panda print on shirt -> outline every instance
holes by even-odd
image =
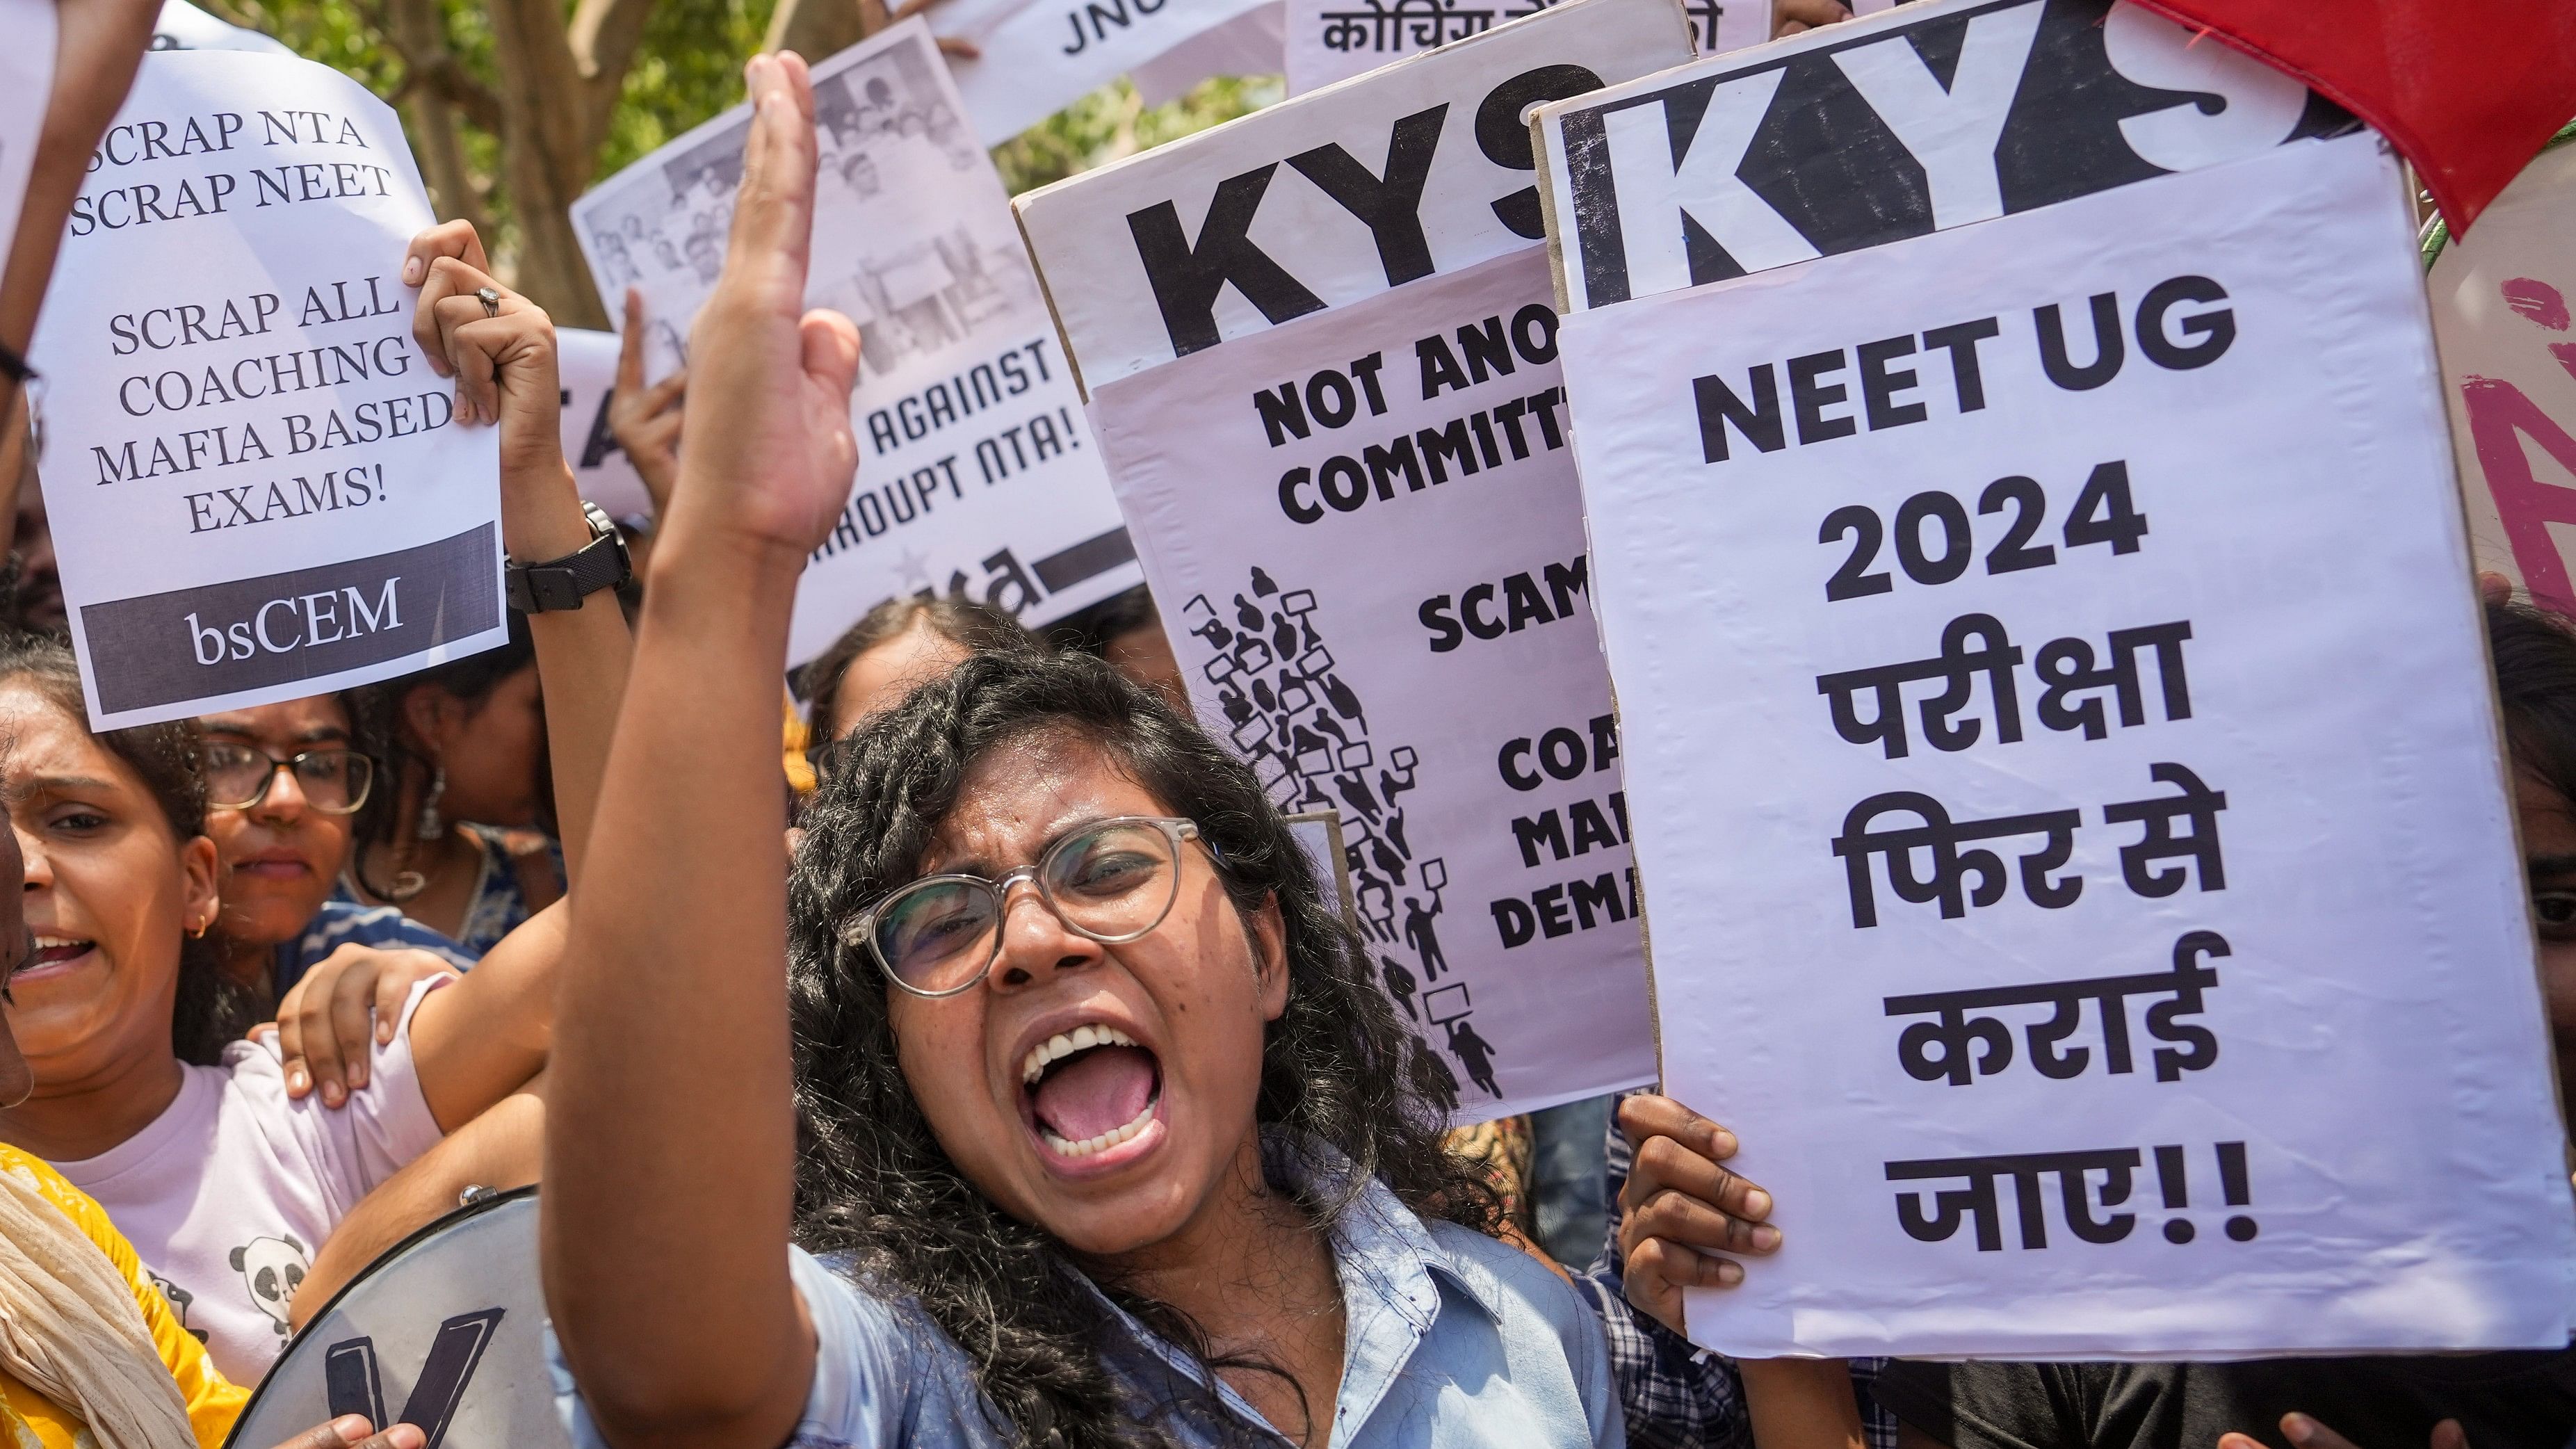
[[[310,1259],[305,1245],[291,1233],[276,1237],[261,1236],[230,1250],[230,1265],[240,1274],[251,1303],[270,1319],[281,1345],[293,1336],[287,1310],[294,1294],[309,1271]]]

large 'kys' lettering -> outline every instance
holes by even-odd
[[[1273,161],[1219,181],[1195,239],[1186,232],[1175,201],[1165,200],[1127,214],[1127,222],[1176,357],[1215,346],[1222,340],[1215,314],[1216,299],[1229,283],[1273,326],[1326,307],[1321,299],[1248,234],[1280,163]],[[1443,101],[1395,120],[1391,128],[1383,171],[1373,171],[1340,143],[1328,143],[1286,157],[1284,162],[1369,229],[1388,287],[1434,275],[1436,267],[1421,218],[1421,204],[1451,108]],[[1536,169],[1519,115],[1530,105],[1599,88],[1600,78],[1581,66],[1558,64],[1523,72],[1493,87],[1472,116],[1479,152],[1494,165],[1525,172]],[[1496,216],[1521,236],[1542,236],[1534,186],[1493,201]]]

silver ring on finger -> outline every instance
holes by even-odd
[[[497,289],[486,286],[478,289],[473,295],[481,304],[487,317],[496,317],[501,309],[501,296]]]

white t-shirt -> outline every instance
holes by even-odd
[[[318,1093],[291,1100],[285,1091],[281,1051],[273,1034],[227,1047],[220,1067],[187,1066],[178,1096],[157,1119],[117,1147],[89,1159],[53,1165],[104,1208],[171,1301],[183,1325],[204,1340],[216,1365],[237,1384],[256,1384],[288,1339],[287,1304],[316,1251],[361,1197],[442,1139],[418,1081],[408,1028],[421,999],[454,978],[435,977],[418,984],[406,1002],[393,1042],[373,1047],[368,1085],[336,1109],[323,1107]]]

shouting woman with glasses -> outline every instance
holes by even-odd
[[[542,1258],[578,1443],[702,1449],[1298,1444],[1317,1449],[1621,1443],[1599,1323],[1545,1266],[1477,1231],[1493,1217],[1483,1181],[1440,1148],[1448,1087],[1373,984],[1365,959],[1254,774],[1166,704],[1090,659],[979,654],[860,729],[812,805],[791,880],[781,879],[772,700],[800,569],[847,499],[855,454],[848,404],[859,341],[846,318],[802,311],[815,164],[811,95],[799,59],[755,58],[749,148],[724,276],[697,319],[678,485],[660,541],[564,967],[565,1034],[551,1063]]]

